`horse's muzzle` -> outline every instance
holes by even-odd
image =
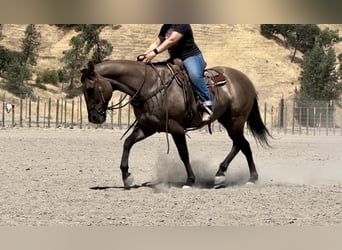
[[[100,110],[97,111],[97,110],[88,111],[88,116],[89,122],[96,124],[103,124],[101,123],[105,122],[106,118],[106,112],[103,108],[103,110],[100,109]]]

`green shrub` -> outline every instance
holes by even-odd
[[[57,71],[55,70],[45,69],[47,70],[41,71],[43,72],[38,72],[37,76],[36,81],[37,84],[42,83],[47,83],[54,84],[54,85],[58,84],[59,80],[59,76]]]
[[[70,79],[69,73],[64,69],[60,69],[59,68],[58,73],[59,82],[68,82]]]
[[[14,60],[6,67],[7,77],[4,86],[5,89],[14,94],[18,96],[27,95],[31,95],[32,93],[32,88],[24,83],[31,77],[31,73],[29,69],[24,65],[21,65],[20,62]]]

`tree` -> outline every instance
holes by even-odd
[[[273,36],[278,34],[282,36],[284,40],[284,45],[286,48],[289,44],[288,45],[288,40],[291,36],[291,35],[295,30],[297,25],[293,24],[262,24],[261,27],[261,34],[265,36],[266,37],[270,38]]]
[[[30,79],[31,75],[30,71],[26,65],[21,65],[21,63],[19,59],[17,57],[16,61],[15,59],[10,61],[8,65],[6,67],[6,79],[4,87],[9,91],[18,96],[22,95],[31,94],[32,94],[32,88],[31,88],[23,83],[27,80]]]
[[[100,33],[105,25],[101,24],[84,24],[80,25],[76,25],[74,29],[80,33],[70,40],[71,49],[63,52],[64,54],[62,61],[64,64],[64,72],[69,76],[70,80],[69,90],[75,88],[75,79],[79,75],[81,68],[85,66],[90,59],[95,63],[98,63],[104,60],[111,53],[113,48],[111,44],[107,41],[100,38]]]
[[[319,46],[315,46],[312,50],[307,52],[304,56],[304,60],[302,66],[302,70],[299,78],[300,84],[300,92],[302,99],[319,99],[319,93],[321,88],[321,84],[323,84],[321,76],[322,76],[322,71],[323,67],[321,67],[324,56],[324,50]]]
[[[31,78],[31,72],[29,66],[32,65],[32,66],[36,65],[38,56],[38,48],[40,44],[40,33],[36,29],[35,24],[31,24],[26,27],[25,33],[25,37],[21,41],[20,47],[22,52],[12,51],[4,47],[0,46],[0,57],[1,61],[0,66],[0,73],[5,79],[5,88],[9,91],[16,95],[31,94],[33,89],[28,86],[24,83]]]
[[[326,48],[330,48],[335,44],[342,41],[342,39],[339,35],[339,30],[330,30],[329,28],[325,28],[325,29],[320,31],[318,38],[317,36],[317,41],[321,47]]]
[[[26,65],[28,64],[34,66],[37,64],[38,52],[41,36],[39,32],[37,30],[35,24],[29,24],[26,28],[25,33],[25,37],[21,40],[21,44],[22,54],[21,63],[22,65]]]
[[[340,79],[341,73],[337,66],[335,49],[331,47],[325,50],[317,41],[312,50],[307,51],[305,54],[301,73],[299,78],[300,84],[300,90],[298,94],[295,98],[295,102],[301,107],[311,108],[312,107],[321,107],[317,111],[324,121],[328,121],[329,125],[333,123],[333,109],[332,102],[339,100],[342,93],[342,83]],[[315,115],[311,109],[309,114],[305,113],[300,115],[299,114],[295,114],[299,121],[307,121],[307,114],[311,117]],[[310,119],[310,125],[316,125],[311,122],[315,119]]]
[[[84,66],[87,58],[87,56],[84,50],[84,44],[85,42],[83,37],[81,36],[74,36],[70,41],[71,49],[67,51],[63,51],[64,55],[62,59],[62,62],[64,62],[64,67],[69,77],[70,82],[69,89],[71,89],[75,87],[74,82],[75,78],[78,74],[80,69]]]
[[[85,53],[89,55],[89,53],[90,55],[91,60],[95,62],[93,63],[98,63],[102,61],[107,56],[111,53],[113,48],[111,44],[107,41],[103,39],[100,39],[100,33],[102,29],[102,28],[106,26],[102,24],[82,24],[84,25],[79,25],[76,27],[76,31],[80,31],[81,32],[80,37],[81,35],[84,39],[85,43],[84,45]]]
[[[323,48],[317,43],[316,43],[315,47],[304,55],[303,67],[299,78],[301,86],[300,91],[301,95],[307,99],[312,100],[321,100],[326,101],[335,100],[339,98],[342,93],[342,89],[341,82],[339,82],[338,73],[336,69],[336,54],[334,48],[329,48],[326,53]]]
[[[316,42],[322,47],[327,49],[333,45],[341,40],[338,33],[338,29],[334,31],[327,28],[322,30],[315,24],[262,24],[261,27],[261,34],[267,37],[271,37],[277,34],[281,35],[284,40],[284,46],[286,47],[291,46],[294,50],[293,54],[291,58],[291,62],[293,62],[295,58],[297,51],[305,53],[309,50],[312,50]]]

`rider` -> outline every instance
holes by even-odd
[[[212,100],[204,78],[205,62],[202,53],[196,44],[194,40],[193,32],[190,24],[163,24],[161,28],[157,39],[144,53],[146,62],[151,62],[154,57],[158,54],[168,50],[171,60],[178,58],[182,59],[184,65],[188,73],[192,83],[199,97],[203,103],[204,109],[202,116],[202,122],[209,122],[212,116]]]

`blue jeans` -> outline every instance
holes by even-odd
[[[189,76],[194,88],[202,102],[207,106],[212,106],[212,102],[210,94],[204,78],[205,61],[204,60],[202,54],[200,54],[193,56],[189,57],[183,61],[185,67],[189,75]]]

